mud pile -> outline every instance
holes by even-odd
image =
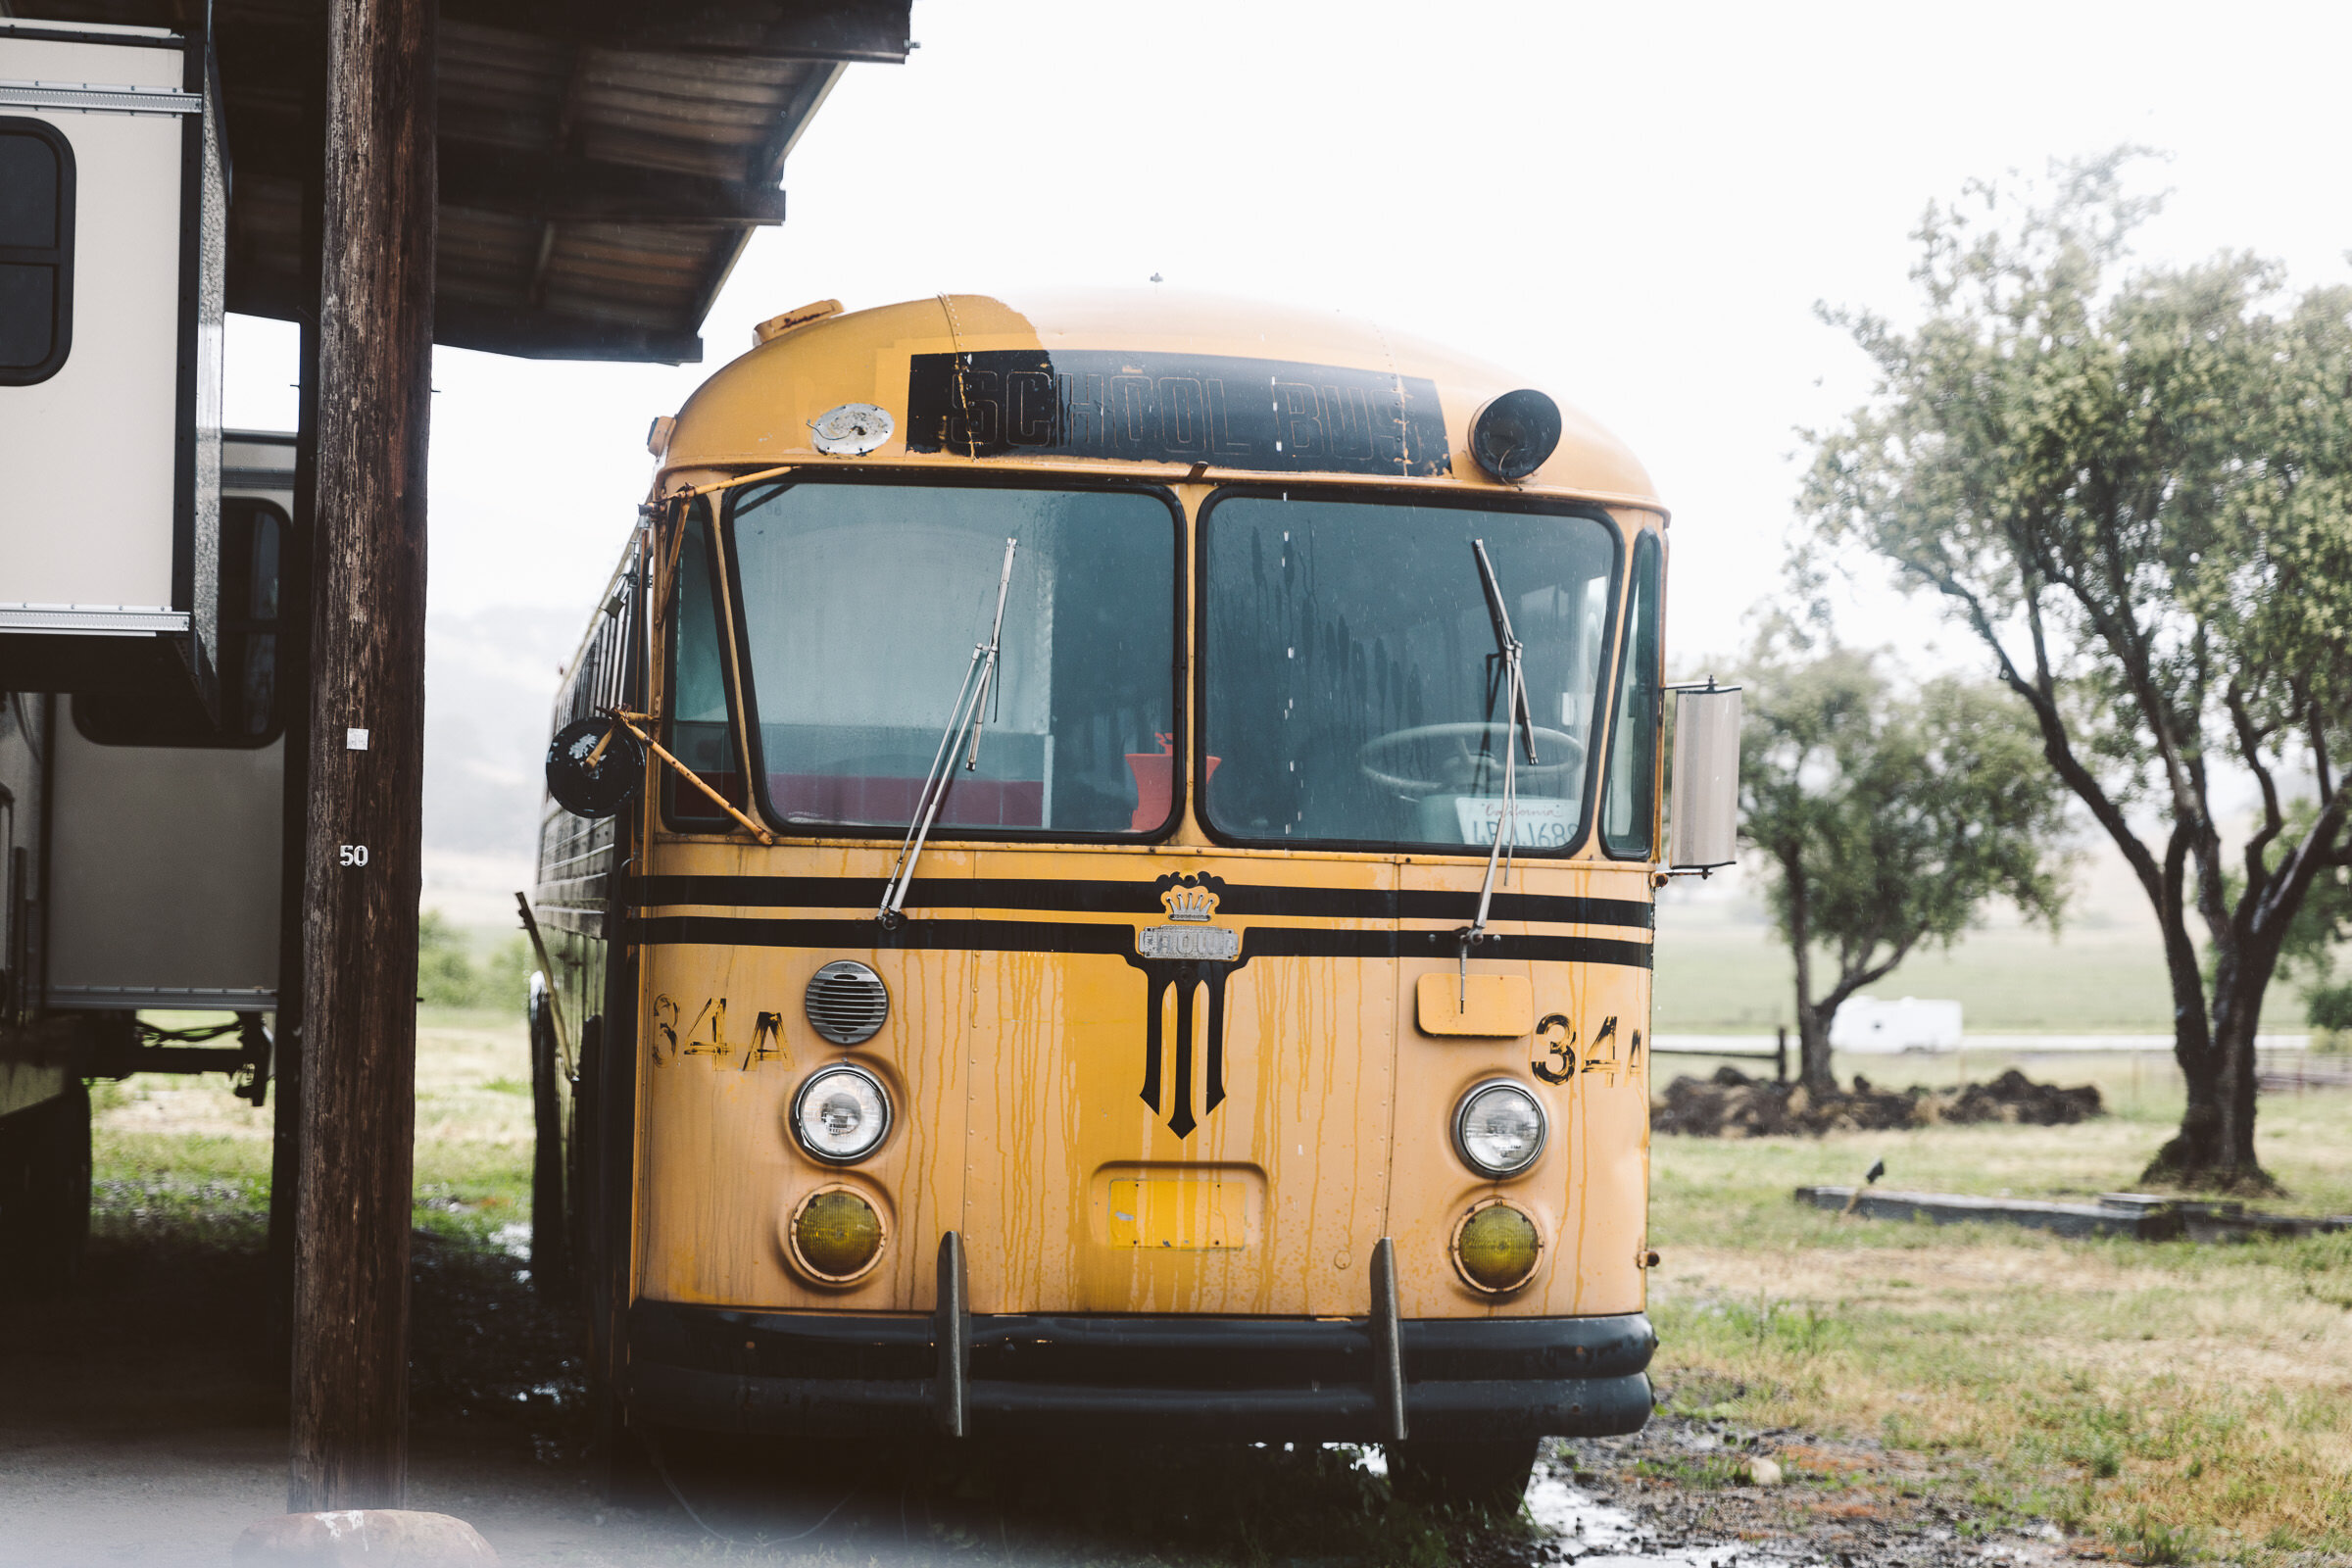
[[[1955,1091],[1938,1091],[1934,1097],[1938,1120],[1963,1123],[1994,1121],[2039,1126],[2072,1125],[2105,1113],[2099,1089],[2089,1084],[2069,1088],[2034,1082],[2012,1067],[1988,1083],[1969,1085]]]
[[[1692,1136],[1744,1137],[1890,1129],[1949,1123],[2075,1124],[2104,1113],[2099,1090],[2089,1085],[2068,1088],[2036,1083],[2012,1067],[1991,1081],[1953,1089],[1909,1088],[1900,1092],[1877,1089],[1857,1073],[1850,1089],[1815,1096],[1802,1087],[1753,1079],[1728,1064],[1708,1079],[1676,1077],[1652,1108],[1652,1130]]]

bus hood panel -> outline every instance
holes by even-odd
[[[1228,897],[1247,906],[1255,885],[1307,867],[1224,856],[1113,862],[1101,856],[1006,852],[980,855],[980,886],[1013,887],[1073,875],[1071,906],[1126,902],[1148,907],[1120,918],[1118,952],[990,955],[981,960],[973,1018],[964,1219],[975,1312],[1077,1311],[1358,1315],[1366,1310],[1369,1250],[1382,1233],[1387,1192],[1396,961],[1388,956],[1255,956],[1247,946],[1251,925],[1217,907]],[[1393,865],[1363,860],[1314,864],[1318,887],[1369,894],[1367,911],[1386,905]],[[1113,900],[1087,886],[1118,862],[1138,897]],[[1379,937],[1389,921],[1366,919],[1337,924]]]

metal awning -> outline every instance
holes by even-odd
[[[689,362],[701,359],[700,325],[755,227],[783,220],[782,163],[849,63],[905,61],[910,0],[441,0],[438,44],[439,194],[435,339],[441,344],[535,358]],[[217,0],[211,8],[233,177],[228,239],[228,309],[282,319],[303,315],[312,287],[303,275],[303,181],[323,141],[303,122],[325,73],[325,8],[312,0]],[[0,17],[202,29],[204,0],[3,0]]]

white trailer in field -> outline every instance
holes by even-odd
[[[285,587],[298,582],[291,437],[220,431],[226,175],[215,75],[204,41],[163,30],[0,20],[0,1281],[46,1284],[70,1276],[87,1223],[89,1078],[143,1070],[232,1070],[258,1104],[267,1089],[285,887],[286,720],[299,695],[300,628]],[[174,1041],[138,1017],[155,1008],[225,1013],[230,1020]]]
[[[1959,1001],[1910,998],[1890,999],[1854,996],[1841,1004],[1831,1026],[1831,1044],[1834,1051],[1860,1054],[1940,1053],[1958,1051],[1963,1041],[1963,1007]]]

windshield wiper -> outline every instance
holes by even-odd
[[[1508,723],[1522,741],[1530,766],[1540,765],[1523,675],[1522,646],[1512,630],[1503,595],[1482,539],[1473,539],[1473,551],[1497,650],[1490,659],[1499,663],[1495,678],[1489,683],[1488,709],[1491,720],[1498,684],[1507,691],[1510,715]],[[1515,749],[1507,738],[1503,748],[1503,784],[1500,809],[1473,923],[1457,931],[1458,1007],[1466,1012],[1467,961],[1473,943],[1489,939],[1486,931],[1498,865],[1503,863],[1506,839],[1515,847]]]
[[[1482,540],[1473,540],[1473,548],[1496,647],[1494,658],[1504,666],[1498,674],[1508,677],[1512,706],[1511,724],[1518,730],[1530,766],[1540,766],[1531,715],[1521,672],[1522,644],[1515,637],[1498,582]],[[1489,683],[1488,711],[1491,716],[1496,692],[1493,681]]]
[[[976,770],[979,743],[999,660],[1002,627],[1017,540],[1007,537],[994,618],[987,642],[976,645],[939,747],[919,794],[914,814],[877,912],[877,919],[886,929],[898,924],[916,862],[954,778],[956,754],[968,730],[969,746],[963,765],[967,771]]]

